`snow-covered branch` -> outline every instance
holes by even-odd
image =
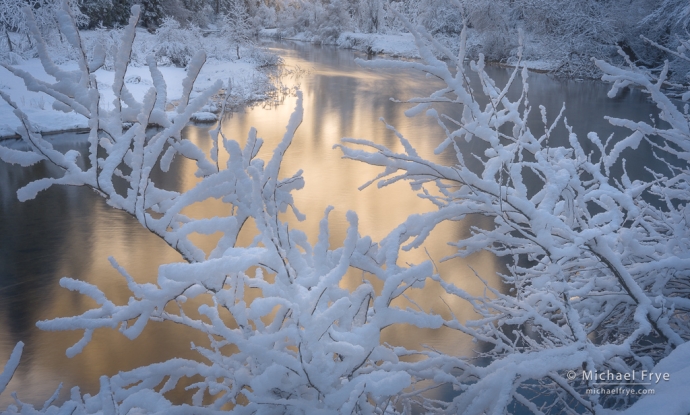
[[[487,285],[489,297],[476,297],[440,279],[447,292],[471,303],[481,318],[464,322],[453,318],[443,323],[487,345],[488,367],[466,369],[477,380],[455,386],[463,391],[448,409],[467,414],[502,413],[513,404],[535,413],[599,412],[608,407],[627,407],[630,398],[585,394],[588,383],[564,378],[565,371],[603,371],[608,369],[625,374],[636,369],[652,369],[655,363],[690,337],[687,304],[680,298],[686,295],[688,250],[687,241],[687,166],[688,118],[660,90],[662,79],[652,84],[645,76],[597,61],[615,90],[632,84],[644,87],[660,108],[660,117],[671,126],[661,129],[642,122],[610,119],[612,124],[632,129],[630,137],[603,143],[595,132],[582,139],[574,134],[562,112],[550,121],[545,109],[540,107],[544,133],[534,134],[527,121],[531,111],[527,70],[516,68],[507,84],[500,88],[485,71],[483,57],[464,66],[464,45],[457,58],[439,46],[422,27],[407,26],[414,36],[424,62],[359,61],[366,68],[415,68],[444,81],[445,86],[429,96],[407,101],[416,105],[407,115],[426,114],[436,119],[446,137],[434,152],[454,154],[455,164],[438,163],[419,156],[411,141],[398,134],[404,154],[365,140],[344,139],[343,156],[385,168],[375,180],[380,187],[404,180],[437,206],[437,211],[412,216],[380,244],[418,248],[435,227],[446,221],[470,220],[476,214],[494,219],[490,228],[472,227],[472,235],[453,243],[461,257],[486,250],[505,260],[509,272],[501,277],[510,290],[508,294]],[[655,179],[648,182],[629,178],[624,157],[628,148],[636,149],[642,139],[650,141],[667,170],[651,172]],[[453,103],[462,109],[460,120],[438,112],[433,102]],[[508,92],[516,79],[522,78],[522,92],[514,99]],[[553,137],[556,125],[564,124],[567,137]],[[470,87],[469,77],[479,78],[481,92]],[[537,395],[545,404],[540,408],[531,403]],[[597,151],[587,151],[585,143],[591,144]],[[612,170],[623,172],[615,178]]]
[[[190,61],[178,109],[171,117],[165,112],[166,85],[153,57],[147,60],[154,85],[140,102],[128,90],[124,81],[139,13],[135,5],[115,61],[114,106],[102,105],[93,71],[102,64],[102,55],[87,56],[67,9],[60,19],[72,45],[82,52],[78,71],[65,71],[53,63],[44,47],[38,46],[43,65],[57,82],[41,82],[11,66],[6,66],[32,89],[52,95],[61,109],[78,112],[89,119],[89,159],[80,161],[77,151],[60,152],[41,136],[21,109],[3,94],[23,123],[18,132],[30,148],[25,151],[0,147],[0,158],[23,166],[45,161],[61,168],[63,176],[34,181],[18,191],[21,200],[31,199],[54,184],[88,186],[102,196],[111,207],[125,211],[180,253],[187,262],[161,265],[156,284],[141,284],[111,257],[111,262],[126,281],[132,295],[126,305],[118,305],[94,284],[63,277],[60,286],[92,298],[97,305],[79,316],[58,318],[37,323],[42,330],[81,330],[84,337],[67,350],[68,357],[82,352],[98,328],[115,328],[132,340],[140,335],[150,321],[171,321],[206,333],[209,345],[191,345],[199,354],[199,361],[176,359],[103,378],[98,395],[81,397],[76,391],[67,403],[38,410],[18,400],[7,412],[36,413],[126,413],[134,407],[147,413],[190,413],[190,405],[173,406],[165,396],[184,378],[194,377],[193,413],[210,413],[231,405],[235,414],[305,413],[315,411],[324,414],[391,413],[421,393],[415,386],[422,378],[406,373],[407,366],[397,356],[408,352],[381,345],[381,330],[394,324],[409,324],[423,328],[440,328],[444,323],[441,317],[417,310],[399,308],[393,301],[411,288],[422,288],[434,271],[430,262],[402,267],[396,264],[398,248],[387,242],[385,253],[368,237],[360,236],[356,213],[348,212],[349,230],[341,248],[330,247],[327,208],[316,245],[311,245],[303,232],[288,227],[280,218],[289,208],[300,221],[304,217],[295,206],[291,192],[304,186],[301,170],[285,177],[280,165],[303,118],[301,93],[284,135],[267,162],[256,157],[263,143],[253,128],[244,146],[223,136],[220,126],[212,133],[213,147],[210,156],[181,135],[181,129],[223,84],[219,82],[193,99],[190,91],[206,57],[201,52]],[[196,162],[198,183],[182,193],[159,187],[151,174],[156,168],[166,174],[175,156]],[[183,214],[190,205],[216,199],[226,203],[225,215],[198,219]],[[358,269],[382,283],[379,294],[366,279],[352,291],[340,287],[349,269]],[[222,233],[216,245],[208,254],[192,242],[190,235]],[[250,244],[239,245],[239,234],[250,221],[257,229]],[[218,158],[221,150],[229,156],[223,166]],[[12,374],[18,358],[12,358],[7,373]],[[150,125],[161,127],[151,135]]]

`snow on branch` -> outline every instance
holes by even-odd
[[[645,123],[610,118],[611,124],[631,129],[628,138],[603,144],[594,132],[584,140],[574,134],[562,112],[550,122],[542,106],[543,134],[533,132],[527,122],[532,106],[528,99],[528,72],[518,66],[502,88],[485,72],[483,56],[468,65],[436,44],[424,28],[406,24],[420,49],[421,63],[382,60],[358,61],[362,66],[378,69],[407,68],[419,70],[443,81],[444,87],[426,97],[407,99],[414,107],[406,113],[412,117],[424,112],[437,121],[445,137],[435,153],[451,152],[456,163],[440,163],[420,157],[413,146],[414,140],[398,135],[404,154],[366,140],[345,139],[339,147],[345,157],[385,168],[373,181],[382,187],[404,179],[436,205],[437,211],[412,216],[381,242],[382,252],[419,247],[434,228],[447,221],[471,220],[472,214],[493,218],[491,228],[472,227],[472,235],[452,243],[461,257],[486,250],[505,260],[509,272],[501,277],[510,290],[509,294],[487,285],[490,296],[476,297],[439,278],[448,293],[471,303],[480,318],[464,322],[451,318],[443,324],[469,335],[486,346],[487,367],[475,367],[465,358],[465,370],[453,384],[462,391],[447,409],[453,413],[475,414],[502,413],[516,405],[533,413],[598,412],[608,407],[625,408],[634,401],[629,397],[584,394],[593,384],[581,380],[583,371],[613,370],[624,373],[642,369],[651,370],[656,362],[690,338],[689,310],[681,297],[687,295],[687,275],[684,264],[689,257],[687,218],[689,118],[661,92],[662,78],[653,83],[642,74],[597,61],[607,81],[614,82],[612,91],[636,84],[646,89],[669,126],[662,128]],[[665,169],[653,172],[654,181],[632,180],[625,169],[626,148],[635,149],[643,139],[649,142]],[[432,107],[436,101],[461,107],[461,119],[454,119]],[[559,123],[565,127],[564,145],[553,146],[550,139]],[[507,92],[518,77],[522,79],[522,92],[514,99]],[[478,92],[470,86],[469,78],[477,78],[482,88]],[[601,153],[585,150],[588,139]],[[613,177],[612,167],[620,166],[622,177]],[[577,374],[577,382],[564,376],[569,370]],[[538,408],[533,402],[536,395],[544,405]],[[482,146],[467,147],[471,141],[481,141]],[[427,354],[430,360],[445,358],[437,354]],[[481,163],[466,163],[472,157]]]
[[[213,135],[214,147],[210,155],[182,136],[181,129],[222,85],[220,81],[194,98],[190,95],[206,56],[199,52],[192,60],[184,82],[181,103],[169,121],[165,109],[166,86],[153,58],[147,60],[154,84],[140,102],[124,86],[140,9],[134,5],[115,64],[114,105],[103,105],[93,71],[101,62],[100,51],[91,56],[81,50],[79,70],[63,71],[43,50],[42,62],[57,81],[44,83],[12,67],[7,67],[32,89],[52,95],[62,106],[88,117],[90,130],[88,160],[80,160],[77,151],[59,152],[32,125],[25,113],[3,94],[23,124],[18,132],[29,147],[27,152],[0,147],[3,160],[27,166],[40,161],[57,165],[63,172],[61,177],[38,179],[18,191],[21,201],[37,197],[39,192],[57,183],[91,187],[111,206],[126,212],[180,253],[186,262],[161,265],[156,284],[141,284],[111,257],[111,264],[125,280],[132,295],[126,305],[115,304],[97,285],[64,277],[60,286],[94,299],[96,306],[80,315],[37,322],[41,330],[78,330],[84,336],[66,351],[72,357],[87,347],[96,329],[114,328],[130,339],[137,338],[151,321],[172,321],[206,333],[209,345],[191,345],[199,354],[199,360],[174,359],[102,378],[98,394],[82,396],[74,389],[70,400],[58,406],[48,403],[39,411],[19,401],[8,412],[109,414],[142,411],[146,413],[214,413],[230,404],[235,414],[260,414],[317,412],[323,414],[394,413],[422,394],[417,384],[430,376],[409,374],[399,355],[417,353],[381,344],[381,330],[394,324],[410,324],[423,328],[440,328],[445,323],[439,315],[398,307],[394,301],[413,287],[420,288],[434,275],[431,262],[402,267],[395,265],[398,250],[388,241],[385,253],[368,237],[360,235],[356,213],[348,211],[349,230],[341,248],[330,247],[328,208],[323,218],[317,243],[312,246],[302,231],[290,228],[279,217],[290,209],[298,219],[303,220],[291,193],[305,186],[301,171],[286,176],[280,167],[303,117],[302,95],[298,93],[296,106],[281,140],[267,162],[257,157],[263,142],[252,128],[244,147],[222,135],[220,125]],[[157,167],[165,174],[176,156],[196,163],[198,182],[189,190],[181,192],[161,188],[151,174]],[[188,206],[219,198],[228,206],[216,217],[196,219],[182,214]],[[182,378],[196,379],[188,388],[195,391],[190,403],[174,406],[166,396]],[[350,269],[360,270],[382,284],[379,295],[367,279],[352,291],[340,287]],[[209,254],[193,243],[190,235],[218,233],[222,235]],[[66,8],[59,19],[75,48],[82,48],[78,33]],[[238,236],[250,221],[258,230],[251,243],[240,246]],[[189,300],[203,296],[210,299],[190,312]],[[223,166],[219,161],[219,150],[230,155]],[[7,373],[12,373],[18,358],[12,357]],[[150,125],[160,126],[151,136]]]

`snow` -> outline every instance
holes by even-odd
[[[354,49],[376,54],[385,54],[396,57],[413,58],[419,58],[419,52],[414,42],[414,37],[410,33],[396,34],[367,34],[351,32],[343,32],[337,40],[337,44],[341,47]]]
[[[278,28],[264,28],[259,31],[259,36],[263,37],[274,38],[281,38],[280,33]]]
[[[193,121],[205,123],[217,121],[218,117],[214,114],[210,112],[206,112],[202,111],[201,112],[197,112],[193,114],[191,118]]]
[[[688,385],[690,385],[690,341],[679,346],[668,356],[660,361],[651,372],[660,374],[669,373],[670,380],[653,384],[654,394],[645,395],[631,407],[621,413],[621,415],[645,415],[657,413],[667,415],[687,415],[690,411],[690,394],[688,394]]]
[[[387,34],[375,33],[366,33],[346,31],[340,34],[334,44],[341,48],[351,49],[373,54],[387,55],[391,57],[407,59],[420,59],[419,51],[415,44],[413,35],[409,33],[391,33]],[[531,57],[520,60],[519,65],[532,71],[541,72],[549,72],[558,69],[562,62],[558,59],[548,57],[548,51],[536,42],[527,42],[526,49],[531,51]],[[480,45],[481,40],[475,30],[468,30],[467,47],[477,49]],[[283,39],[310,42],[315,40],[313,36],[302,32]],[[274,38],[281,37],[279,29],[273,28],[271,29],[263,29],[259,32],[260,36]],[[442,42],[453,50],[458,50],[461,39],[457,38],[444,38]],[[491,62],[502,66],[515,67],[518,63],[517,58],[513,56],[503,62]]]
[[[3,371],[0,374],[0,393],[2,393],[11,379],[15,371],[19,364],[24,344],[23,342],[18,342],[14,348],[9,359],[5,364]]]
[[[12,74],[5,68],[0,66],[0,90],[8,94],[10,98],[20,106],[33,122],[37,130],[44,133],[85,129],[88,127],[86,118],[73,112],[65,113],[53,108],[54,99],[43,93],[28,91],[22,80]],[[243,85],[245,90],[258,91],[247,99],[258,99],[266,91],[261,91],[265,78],[258,65],[247,60],[229,61],[209,58],[203,67],[192,89],[191,97],[195,98],[202,91],[212,86],[215,81],[233,79],[233,83]],[[125,85],[137,101],[141,101],[146,93],[154,84],[148,67],[130,65],[125,76]],[[187,76],[186,68],[167,67],[158,67],[167,85],[167,110],[171,111],[183,94],[183,80]],[[112,89],[115,71],[102,68],[95,72],[101,96],[101,105],[112,110],[112,102],[115,96]],[[15,131],[20,125],[18,118],[14,115],[12,109],[4,100],[0,100],[0,139],[17,136]],[[54,82],[54,78],[46,73],[38,57],[21,62],[14,66],[43,81]],[[58,66],[64,70],[75,70],[79,67],[76,62],[69,62]],[[212,121],[210,115],[201,115],[204,122]],[[137,36],[145,35],[143,31],[138,31]]]
[[[126,305],[115,305],[98,286],[64,277],[61,286],[94,299],[96,305],[81,315],[37,322],[42,330],[83,330],[83,337],[67,350],[68,356],[81,352],[97,328],[115,328],[133,340],[149,321],[163,320],[182,324],[208,334],[210,346],[192,346],[206,359],[202,362],[175,359],[102,378],[99,395],[82,398],[77,388],[60,413],[113,413],[117,404],[121,412],[189,413],[186,407],[174,407],[163,395],[183,377],[199,375],[192,404],[201,407],[205,394],[217,396],[214,407],[246,399],[245,413],[272,413],[277,405],[326,414],[355,411],[370,413],[396,410],[399,397],[414,397],[413,382],[452,382],[461,392],[446,409],[455,413],[504,413],[514,399],[534,411],[524,391],[550,392],[542,387],[557,386],[576,400],[562,400],[563,409],[584,407],[594,412],[608,405],[606,399],[587,399],[563,378],[563,372],[582,367],[633,369],[631,355],[644,367],[652,367],[652,351],[661,356],[677,348],[654,368],[671,379],[656,386],[658,394],[640,400],[629,413],[687,413],[690,403],[684,392],[690,379],[690,347],[682,340],[690,336],[686,309],[666,309],[675,294],[688,294],[661,279],[669,270],[664,261],[687,260],[687,172],[670,165],[645,195],[627,176],[613,184],[607,169],[622,159],[622,149],[639,145],[643,134],[660,136],[657,150],[677,153],[688,148],[688,121],[645,75],[597,63],[617,89],[633,84],[644,86],[671,128],[663,131],[641,122],[611,119],[611,123],[634,131],[617,145],[601,147],[600,162],[594,162],[560,114],[550,125],[543,109],[544,133],[537,139],[527,125],[527,69],[516,70],[502,88],[486,73],[483,55],[468,66],[481,81],[481,90],[468,87],[464,43],[458,54],[408,25],[413,35],[343,35],[341,45],[377,53],[422,58],[424,62],[362,61],[368,68],[417,68],[444,81],[447,88],[407,102],[420,104],[408,114],[421,114],[429,102],[445,97],[464,109],[456,131],[447,130],[443,146],[453,145],[458,161],[450,166],[421,158],[412,143],[396,132],[404,154],[366,140],[344,139],[343,156],[386,169],[376,179],[381,187],[406,179],[415,191],[427,184],[438,189],[420,195],[436,204],[438,211],[410,216],[378,244],[360,235],[356,213],[347,212],[348,233],[340,248],[330,248],[327,209],[316,246],[309,245],[305,234],[280,219],[289,207],[302,220],[291,193],[305,185],[301,169],[287,178],[280,165],[304,117],[301,92],[283,137],[267,162],[256,158],[262,142],[253,129],[245,146],[224,137],[222,144],[230,156],[225,166],[179,133],[191,117],[212,120],[205,103],[224,86],[220,79],[257,69],[220,62],[220,70],[199,50],[187,69],[158,67],[151,58],[146,68],[128,64],[137,19],[133,16],[113,72],[84,62],[55,66],[39,42],[42,66],[60,82],[45,85],[24,73],[51,80],[31,59],[11,73],[22,75],[30,87],[50,92],[62,105],[7,84],[3,88],[4,111],[24,117],[29,151],[2,150],[2,159],[26,166],[43,158],[64,169],[63,177],[38,179],[18,191],[19,200],[29,199],[53,184],[91,186],[113,207],[125,211],[179,252],[187,262],[160,266],[157,283],[138,283],[112,259],[132,294]],[[437,276],[432,261],[402,265],[399,251],[419,247],[436,226],[470,214],[493,218],[494,227],[471,229],[469,235],[454,243],[460,256],[483,252],[513,257],[514,265],[501,277],[517,290],[511,295],[487,285],[484,297],[475,297]],[[479,366],[471,359],[381,345],[381,331],[395,323],[435,329],[447,326],[494,346],[482,353],[491,363]],[[38,134],[21,111],[27,99],[37,99],[35,118],[68,106],[90,116],[90,168],[76,164],[77,151],[60,152]],[[465,322],[420,310],[398,308],[393,302],[411,288],[423,288],[429,278],[439,283],[449,295],[471,302],[479,318]],[[159,187],[152,170],[159,164],[164,172],[175,153],[196,162],[198,182],[182,194]],[[228,204],[226,216],[196,219],[181,214],[189,206],[217,198]],[[476,154],[484,170],[475,171],[464,164],[458,138],[490,147]],[[211,300],[192,314],[165,305],[206,293]],[[352,292],[340,287],[350,267],[370,273],[373,284],[365,280]],[[217,232],[223,234],[209,257],[189,236]],[[246,247],[235,243],[248,218],[257,226],[254,241]],[[20,342],[0,377],[1,393],[19,362]],[[562,121],[569,147],[549,145],[549,136]],[[641,196],[679,199],[661,211]],[[507,92],[518,76],[522,77],[523,93],[514,102]],[[525,171],[535,172],[536,194],[528,196]],[[150,123],[164,127],[147,139]],[[114,178],[127,186],[125,193],[115,191]],[[645,340],[655,330],[660,341],[648,345]],[[474,96],[479,93],[491,103],[483,108]],[[511,339],[504,330],[529,325],[529,330],[511,332]],[[234,344],[238,352],[225,355],[221,348]],[[246,289],[260,290],[258,298],[245,297]],[[93,111],[112,101],[113,111]],[[649,264],[651,272],[641,273],[638,263]],[[398,358],[413,355],[425,358],[409,362]],[[108,136],[100,137],[95,126],[102,126]],[[223,320],[227,310],[237,325]],[[33,409],[17,401],[23,414]],[[136,120],[126,133],[120,125]],[[593,215],[588,203],[603,210]],[[426,401],[430,410],[443,403]],[[441,113],[426,111],[441,122]],[[589,334],[604,334],[594,343]],[[419,53],[410,50],[413,38]],[[669,239],[678,246],[667,250]]]

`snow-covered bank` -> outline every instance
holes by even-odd
[[[414,38],[410,33],[388,34],[349,32],[343,32],[335,39],[330,39],[330,41],[324,41],[318,37],[305,32],[301,32],[293,35],[286,35],[276,28],[264,29],[259,32],[261,37],[289,40],[313,43],[334,45],[346,49],[351,49],[373,54],[385,54],[393,57],[415,59],[421,58],[414,42]]]
[[[338,38],[336,44],[340,47],[352,49],[375,54],[385,54],[393,57],[412,58],[418,59],[420,57],[419,52],[415,44],[413,35],[408,33],[396,34],[367,34],[351,32],[344,32]]]
[[[371,54],[383,54],[394,58],[411,59],[421,59],[412,34],[408,33],[389,34],[349,32],[342,32],[335,41],[324,42],[304,32],[289,36],[283,36],[278,29],[265,29],[260,32],[260,36],[316,43],[332,44],[342,48],[355,50]],[[550,72],[558,69],[562,64],[558,59],[554,59],[538,42],[528,42],[525,46],[528,58],[523,58],[520,64],[525,66],[530,70],[540,72]],[[467,46],[470,58],[475,58],[481,50],[482,36],[473,30],[468,30]],[[459,48],[460,37],[445,37],[438,40],[447,47],[456,52]],[[496,64],[513,67],[518,63],[516,55],[503,62],[492,62]],[[517,55],[517,47],[514,54]]]
[[[232,60],[222,56],[217,49],[209,53],[209,57],[193,87],[192,97],[211,86],[218,78],[226,83],[232,79],[232,93],[235,104],[266,99],[275,88],[264,68],[266,60],[257,59],[255,54],[243,53],[246,57]],[[65,113],[53,108],[54,98],[40,92],[29,91],[23,81],[0,65],[0,90],[8,94],[12,100],[20,106],[40,132],[56,132],[85,129],[87,125],[86,118],[73,112]],[[153,84],[148,67],[135,63],[128,67],[124,83],[135,98],[140,101]],[[173,110],[182,93],[182,81],[186,75],[186,68],[172,66],[159,66],[167,85],[168,111]],[[18,137],[16,130],[20,125],[20,121],[14,114],[9,104],[0,99],[0,138]],[[100,68],[95,74],[98,82],[102,105],[107,109],[111,107],[115,96],[113,90],[114,70]],[[32,58],[12,66],[29,73],[41,81],[54,82],[53,78],[45,72],[39,58]],[[151,52],[150,48],[146,48],[146,42],[151,43],[151,35],[142,30],[137,30],[137,38],[143,37],[140,48],[140,53]],[[73,61],[68,61],[58,66],[67,70],[77,70],[77,64]],[[210,114],[206,113],[203,120],[207,122]],[[235,47],[229,53],[235,54]],[[88,42],[89,33],[85,37]]]
[[[209,58],[194,86],[192,96],[208,87],[216,80],[233,80],[233,93],[240,102],[256,101],[266,99],[274,87],[263,69],[267,62],[265,57],[258,57],[251,50],[243,51],[241,59],[232,59],[236,49],[228,46],[225,51],[221,42],[213,42],[204,37],[205,48],[209,50]],[[86,129],[86,119],[79,114],[63,112],[53,109],[54,99],[43,93],[28,91],[23,82],[4,68],[0,66],[0,89],[9,94],[12,100],[20,105],[40,132],[47,133]],[[409,33],[391,34],[370,34],[350,32],[343,32],[333,43],[338,47],[376,54],[384,54],[395,58],[412,59],[420,58],[413,36]],[[139,28],[135,45],[135,63],[129,66],[125,80],[127,87],[138,100],[153,86],[149,70],[142,62],[142,55],[154,53],[155,36]],[[168,88],[169,111],[173,109],[182,92],[182,80],[186,74],[186,69],[173,66],[160,66]],[[18,136],[15,130],[21,124],[7,103],[0,99],[0,139]],[[114,73],[112,69],[99,69],[96,73],[102,103],[111,103],[114,98],[112,87]],[[38,58],[25,60],[14,66],[44,81],[52,81],[52,77],[45,72]],[[548,71],[555,69],[560,63],[546,59],[529,59],[521,62],[531,70]],[[468,49],[476,49],[481,39],[473,30],[468,37]],[[282,37],[278,29],[263,29],[260,34],[264,37]],[[314,38],[301,33],[284,39],[313,42]],[[459,38],[444,38],[444,43],[453,50],[457,50]],[[84,36],[87,42],[94,42],[98,36],[103,37],[101,32],[85,32]],[[72,61],[68,61],[60,66],[65,69],[76,69],[77,65]],[[193,119],[210,121],[210,114],[206,113]],[[516,63],[508,61],[508,65]]]

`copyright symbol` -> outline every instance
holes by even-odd
[[[574,380],[576,377],[577,376],[575,371],[571,370],[567,372],[567,379],[572,380]]]

